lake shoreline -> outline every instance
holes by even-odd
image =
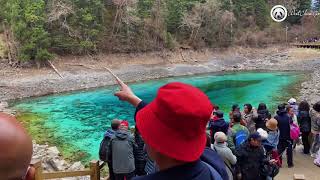
[[[310,73],[310,78],[301,83],[301,88],[299,92],[299,100],[305,99],[313,103],[320,100],[319,92],[320,82],[320,58],[313,57],[304,59],[300,59],[292,55],[292,49],[288,49],[283,52],[277,53],[268,51],[267,55],[259,56],[259,55],[249,58],[242,56],[227,56],[223,58],[210,57],[209,59],[191,63],[167,64],[162,64],[158,66],[137,64],[124,66],[118,68],[114,67],[112,68],[116,74],[126,82],[133,82],[170,77],[183,76],[188,76],[204,74],[217,74],[221,75],[229,73],[248,71],[260,72],[281,71],[296,71]],[[29,74],[29,76],[18,78],[13,78],[9,76],[4,77],[0,82],[0,90],[2,90],[7,86],[13,86],[12,91],[5,90],[5,93],[0,95],[0,111],[12,114],[16,114],[10,107],[10,102],[24,98],[35,97],[57,93],[64,93],[72,91],[79,91],[102,87],[114,84],[114,79],[104,70],[98,69],[83,68],[77,73],[73,74],[66,70],[61,71],[65,79],[61,79],[53,72],[49,73],[46,71],[40,76],[33,76]],[[34,142],[35,151],[34,159],[40,158],[44,160],[43,164],[46,170],[52,171],[65,169],[69,169],[72,164],[66,161],[62,155],[56,156],[57,152],[53,153],[48,153],[48,146],[40,145]],[[82,168],[80,161],[75,164]],[[55,166],[61,166],[60,168],[51,168]],[[42,153],[40,157],[38,153]],[[56,148],[52,147],[55,150]]]
[[[128,83],[170,77],[206,74],[220,74],[247,71],[297,71],[309,73],[317,77],[317,73],[313,73],[318,70],[320,66],[320,60],[318,52],[309,51],[310,57],[302,59],[296,54],[305,52],[292,48],[286,49],[279,49],[257,50],[246,56],[242,53],[236,52],[233,54],[220,55],[223,53],[213,54],[210,52],[204,52],[202,59],[194,60],[194,56],[185,62],[167,63],[162,63],[158,61],[153,64],[145,64],[137,62],[132,64],[113,65],[112,63],[97,61],[93,63],[80,60],[82,66],[75,68],[65,64],[57,64],[57,67],[63,76],[63,79],[49,69],[41,69],[38,71],[26,70],[22,73],[12,77],[10,73],[14,74],[13,70],[9,72],[1,72],[5,75],[0,82],[0,89],[2,93],[0,96],[0,102],[10,102],[21,99],[48,95],[73,91],[89,90],[90,89],[103,87],[116,84],[114,80],[110,75],[103,67],[109,67],[122,79]],[[306,91],[302,91],[303,97],[308,99]],[[307,82],[302,86],[310,86]],[[33,74],[38,72],[39,75]]]

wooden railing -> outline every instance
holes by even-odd
[[[90,167],[91,168],[77,171],[68,171],[48,172],[43,172],[42,164],[41,161],[36,161],[31,163],[31,166],[35,168],[36,172],[35,173],[35,180],[55,179],[56,178],[76,177],[83,176],[90,176],[90,179],[93,180],[100,180],[100,170],[104,167],[105,163],[100,163],[102,162],[94,160],[90,162]]]

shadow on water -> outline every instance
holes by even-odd
[[[262,82],[262,80],[250,80],[246,81],[240,80],[223,80],[225,81],[211,82],[197,87],[200,89],[204,92],[207,93],[218,90],[222,89],[239,88],[255,84]]]

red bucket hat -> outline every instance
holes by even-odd
[[[213,107],[208,97],[199,89],[189,85],[177,82],[173,83],[170,83],[160,88],[155,99],[149,104],[138,112],[136,117],[137,123],[137,127],[144,141],[151,147],[162,154],[181,161],[190,162],[197,160],[200,157],[204,150],[206,142],[206,127],[213,109]]]

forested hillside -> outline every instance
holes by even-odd
[[[315,19],[304,20],[299,16],[291,16],[283,23],[273,22],[270,17],[270,10],[273,5],[282,4],[289,8],[295,8],[300,10],[311,9],[311,0],[288,0],[284,1],[266,0],[0,0],[0,16],[1,28],[0,28],[6,43],[8,58],[10,62],[31,61],[41,61],[53,58],[55,54],[91,54],[101,52],[137,52],[154,51],[166,49],[173,50],[179,48],[192,48],[197,49],[207,47],[228,47],[234,45],[240,45],[262,47],[268,44],[284,42],[285,26],[289,25],[289,41],[306,34],[318,33]],[[310,26],[308,32],[299,30],[302,25]]]

